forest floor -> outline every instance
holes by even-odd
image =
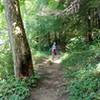
[[[36,69],[42,78],[41,79],[39,82],[37,87],[32,90],[31,95],[31,100],[67,100],[67,95],[65,91],[65,88],[66,82],[63,76],[63,74],[62,67],[60,63],[59,57],[60,56],[56,57],[57,58],[53,61],[46,59],[43,60],[42,63],[38,64],[38,67]]]

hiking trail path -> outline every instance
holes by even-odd
[[[62,65],[60,63],[59,57],[55,57],[57,58],[53,61],[47,60],[49,59],[45,59],[41,62],[43,63],[38,64],[37,72],[40,74],[41,78],[41,79],[38,84],[38,86],[31,91],[31,100],[68,100],[67,97],[66,91],[65,90],[66,80],[64,78],[62,69]]]

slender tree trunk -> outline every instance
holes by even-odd
[[[88,13],[88,22],[87,20],[88,27],[87,38],[88,42],[91,42],[93,40],[92,33],[92,28],[91,19],[92,21],[91,16],[91,10],[89,10]]]
[[[51,45],[50,34],[50,33],[47,34],[48,41],[49,49]]]
[[[55,32],[54,35],[54,40],[57,44],[57,32]]]
[[[11,46],[12,50],[14,65],[14,72],[16,77],[19,78],[22,76],[31,76],[33,72],[33,66],[32,61],[31,54],[28,42],[26,36],[22,20],[20,11],[19,2],[18,0],[4,0],[4,2],[6,17],[8,26],[9,36]]]

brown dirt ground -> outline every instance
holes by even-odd
[[[42,77],[39,83],[38,82],[38,86],[31,91],[31,100],[68,100],[67,97],[67,95],[65,91],[65,86],[66,82],[63,76],[63,72],[60,63],[56,63],[49,61],[44,60],[41,64],[38,64],[38,68],[37,70],[38,72],[41,76]]]

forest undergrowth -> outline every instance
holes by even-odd
[[[13,64],[12,57],[9,45],[9,42],[3,42],[5,43],[1,45],[0,46],[0,100],[28,100],[26,99],[30,97],[30,92],[32,88],[37,86],[37,81],[38,81],[40,77],[37,72],[36,74],[35,72],[35,76],[33,75],[29,78],[30,77],[26,77],[21,79],[16,79],[14,75]],[[5,41],[7,41],[8,38],[4,35],[6,34],[2,34],[0,38],[0,39],[4,40],[5,37]],[[39,55],[39,54],[40,53],[36,54]]]
[[[99,39],[98,41],[94,41],[90,44],[89,45],[81,42],[82,41],[77,40],[77,41],[75,40],[71,42],[66,46],[69,46],[69,49],[67,49],[67,53],[64,54],[62,63],[64,67],[63,66],[64,71],[64,75],[67,81],[68,79],[69,81],[69,82],[66,86],[66,90],[69,96],[68,95],[69,99],[67,100],[100,100],[100,48]]]

